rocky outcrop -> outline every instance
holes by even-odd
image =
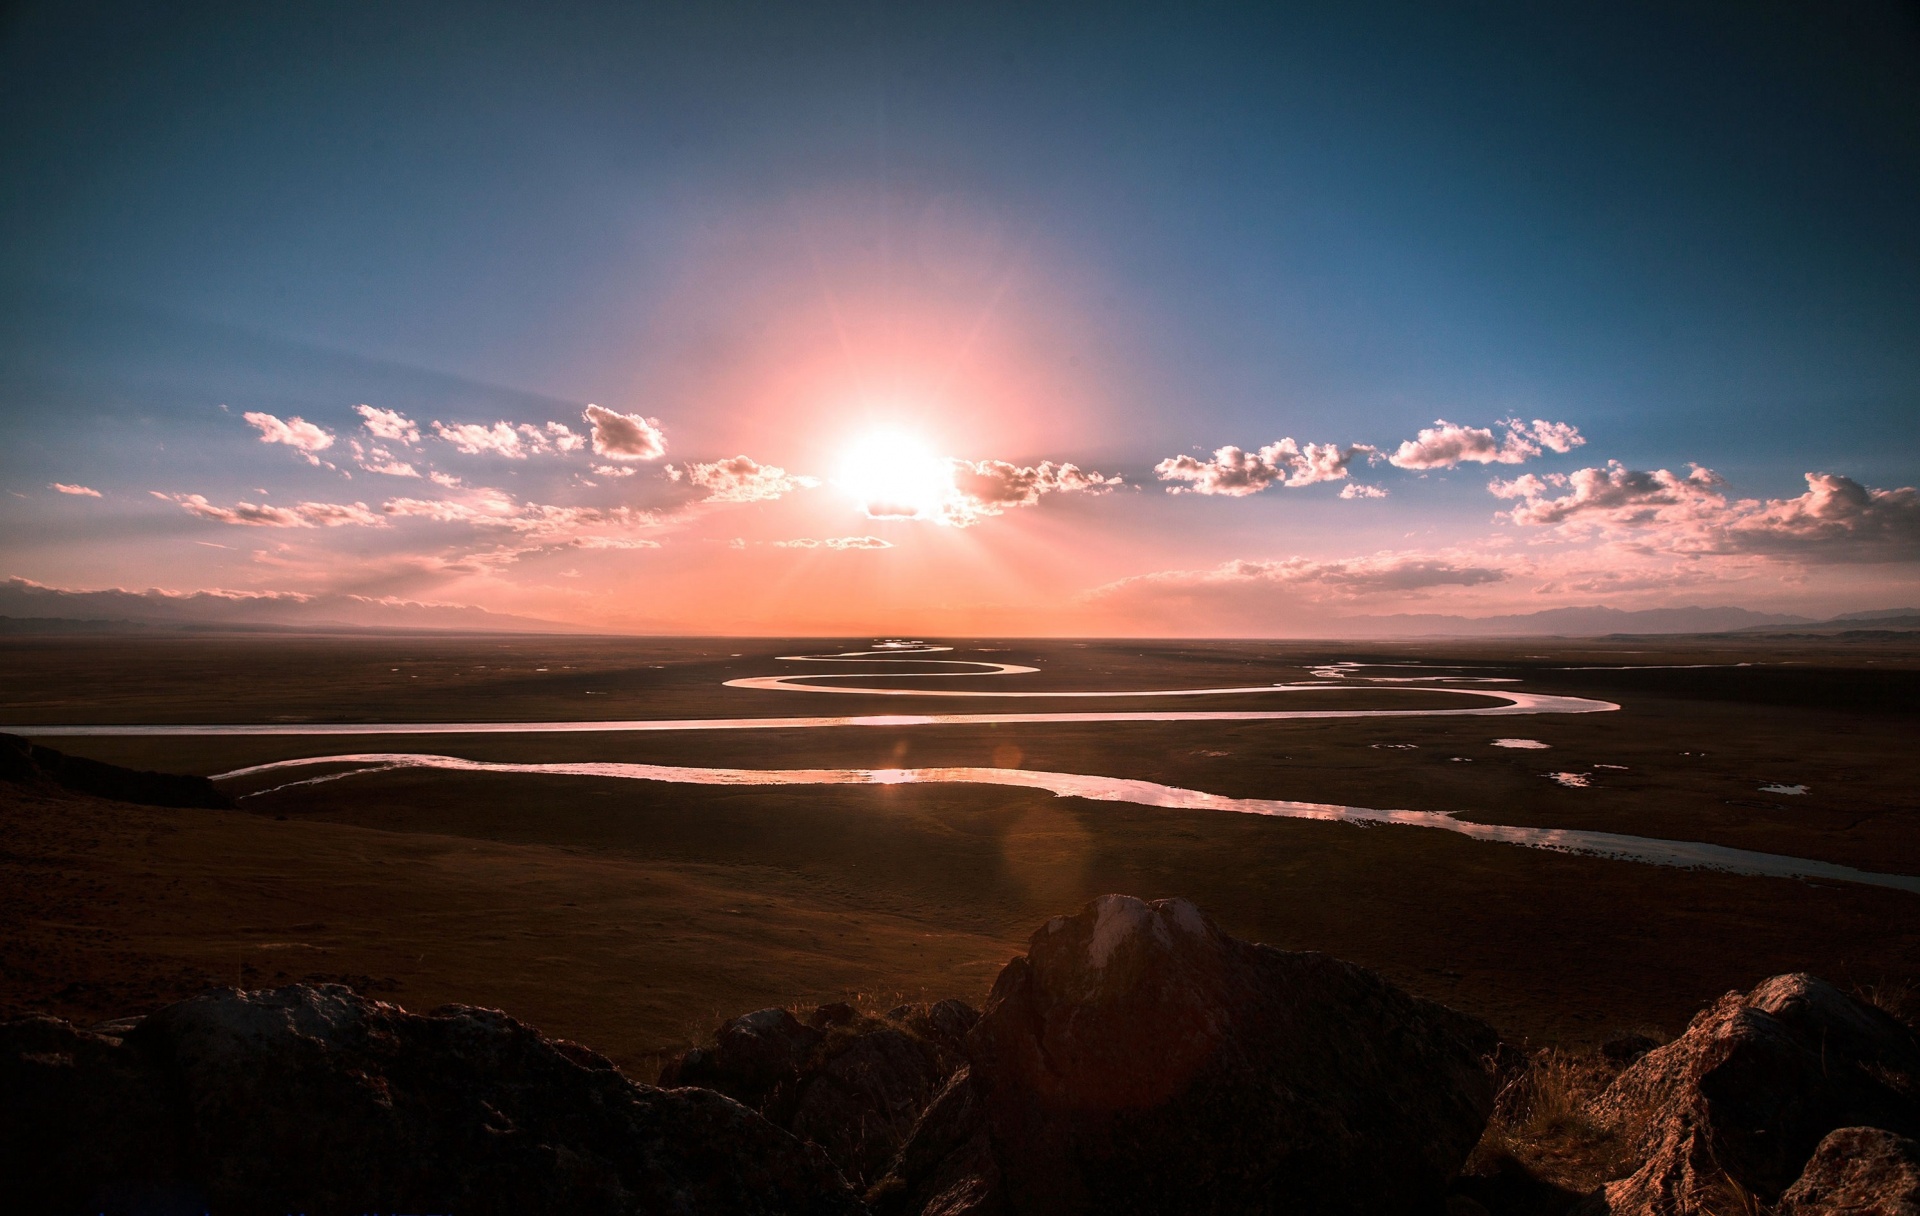
[[[727,1097],[701,1089],[663,1090],[629,1082],[604,1058],[580,1046],[547,1039],[501,1012],[455,1006],[417,1016],[333,985],[256,992],[219,991],[162,1009],[119,1035],[92,1033],[46,1017],[0,1025],[0,1167],[15,1211],[203,1210],[356,1213],[376,1210],[481,1213],[852,1213],[861,1207],[824,1155]]]
[[[1825,1138],[1838,1129],[1880,1128],[1908,1138],[1920,1133],[1920,1042],[1905,1025],[1810,975],[1790,974],[1767,980],[1748,993],[1730,993],[1695,1018],[1682,1038],[1650,1052],[1621,1074],[1593,1106],[1594,1120],[1637,1143],[1636,1158],[1644,1163],[1633,1175],[1608,1185],[1589,1210],[1623,1216],[1693,1216],[1711,1211],[1724,1191],[1733,1188],[1772,1204],[1794,1185]],[[1825,1195],[1835,1166],[1830,1161],[1808,1186]]]
[[[1920,1216],[1920,1143],[1878,1128],[1854,1127],[1836,1130],[1823,1139],[1797,1181],[1784,1194],[1778,1209],[1779,1216]]]
[[[1402,992],[1373,973],[1317,953],[1289,952],[1228,937],[1186,900],[1142,901],[1116,894],[1046,923],[1001,974],[978,1025],[967,1036],[968,1071],[950,1079],[870,1198],[879,1212],[948,1216],[993,1213],[1162,1212],[1401,1213],[1436,1204],[1481,1134],[1494,1098],[1490,1066],[1498,1038],[1479,1021]]]
[[[963,1061],[964,1037],[979,1015],[960,1001],[948,1000],[929,1005],[905,1005],[877,1017],[863,1015],[846,1004],[821,1005],[803,1021],[786,1009],[765,1009],[733,1019],[718,1028],[713,1046],[693,1049],[665,1066],[660,1084],[708,1086],[760,1111],[774,1123],[821,1147],[854,1185],[862,1187],[875,1179],[897,1152],[936,1093]]]
[[[0,733],[0,780],[31,785],[52,785],[78,792],[143,805],[186,808],[230,808],[234,803],[204,777],[141,771],[80,757],[74,757],[14,735]]]
[[[954,1000],[867,1013],[844,1004],[743,1014],[663,1069],[658,1087],[632,1083],[592,1050],[542,1035],[499,1012],[452,1005],[420,1016],[331,985],[211,994],[88,1031],[45,1016],[0,1025],[0,1167],[8,1210],[278,1212],[874,1213],[878,1216],[1023,1216],[1030,1213],[1286,1213],[1301,1216],[1562,1216],[1576,1201],[1583,1216],[1698,1216],[1761,1209],[1783,1216],[1920,1216],[1920,1040],[1906,1025],[1808,975],[1784,975],[1719,1000],[1665,1047],[1625,1037],[1576,1060],[1508,1048],[1480,1021],[1402,992],[1372,972],[1325,956],[1232,939],[1189,902],[1114,896],[1047,922],[1001,973],[982,1014]],[[1495,1108],[1510,1132],[1546,1108],[1574,1128],[1531,1157],[1521,1141],[1490,1136],[1469,1179],[1459,1175]],[[1585,1175],[1533,1174],[1526,1161],[1576,1160]],[[1581,1202],[1577,1193],[1625,1173]]]

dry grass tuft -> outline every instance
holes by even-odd
[[[1486,1131],[1467,1164],[1466,1174],[1490,1177],[1517,1172],[1559,1191],[1583,1195],[1625,1172],[1629,1144],[1593,1122],[1586,1113],[1589,1105],[1620,1071],[1597,1052],[1576,1053],[1549,1047],[1530,1054],[1525,1068],[1502,1089]]]
[[[1920,1033],[1920,982],[1908,978],[1887,980],[1872,984],[1855,986],[1852,993],[1859,999],[1882,1010],[1915,1031]]]
[[[1726,1173],[1717,1172],[1713,1192],[1701,1200],[1700,1209],[1704,1216],[1771,1216],[1775,1209],[1755,1195]]]

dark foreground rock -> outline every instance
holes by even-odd
[[[1911,1030],[1883,1012],[1807,974],[1772,977],[1746,994],[1732,992],[1694,1018],[1683,1037],[1650,1052],[1620,1075],[1592,1107],[1594,1120],[1636,1141],[1635,1159],[1644,1162],[1633,1175],[1608,1185],[1586,1210],[1616,1216],[1703,1216],[1726,1205],[1728,1193],[1749,1195],[1772,1205],[1800,1179],[1817,1147],[1828,1150],[1794,1203],[1825,1203],[1846,1175],[1837,1156],[1848,1144],[1873,1138],[1864,1133],[1825,1145],[1839,1129],[1878,1128],[1902,1138],[1920,1135],[1920,1042]],[[1874,1213],[1882,1208],[1802,1206],[1804,1212]],[[1858,1177],[1846,1185],[1856,1193],[1870,1182]]]
[[[1029,952],[1002,971],[978,1025],[967,1036],[970,1067],[949,1080],[870,1199],[880,1212],[917,1214],[1134,1212],[1347,1213],[1387,1216],[1435,1206],[1482,1132],[1494,1097],[1490,1068],[1498,1037],[1482,1022],[1402,992],[1371,972],[1316,953],[1290,952],[1227,937],[1190,903],[1105,896],[1071,917],[1055,917],[1032,936]]]
[[[341,986],[300,986],[271,991],[214,993],[165,1008],[116,1037],[41,1017],[0,1025],[0,1166],[9,1210],[359,1213],[376,1210],[475,1213],[852,1213],[861,1207],[824,1155],[730,1099],[705,1089],[661,1090],[628,1081],[597,1053],[543,1036],[499,1012],[452,1006],[424,1016],[361,998]]]
[[[876,1179],[895,1155],[940,1087],[964,1064],[964,1038],[980,1015],[960,1001],[946,1000],[930,1005],[905,1005],[874,1018],[843,1004],[820,1006],[803,1020],[784,1008],[765,1009],[730,1020],[717,1030],[713,1046],[696,1048],[666,1065],[659,1080],[663,1086],[694,1085],[710,1087],[758,1110],[777,1125],[821,1147],[857,1188]]]
[[[229,808],[234,804],[206,778],[137,770],[65,754],[12,734],[0,734],[0,779],[23,784],[51,785],[110,799],[144,805],[186,808]]]
[[[1920,1143],[1878,1128],[1853,1127],[1836,1130],[1823,1139],[1797,1181],[1784,1195],[1778,1209],[1781,1216],[1920,1216]]]
[[[1908,1026],[1808,975],[1783,975],[1719,1000],[1665,1047],[1623,1038],[1586,1057],[1513,1051],[1479,1021],[1402,992],[1371,972],[1316,953],[1291,952],[1229,938],[1190,903],[1107,896],[1043,926],[999,976],[983,1014],[953,1000],[868,1014],[842,1004],[744,1014],[663,1069],[661,1088],[632,1083],[592,1050],[544,1037],[499,1012],[454,1006],[419,1016],[333,986],[212,993],[141,1018],[85,1030],[45,1017],[0,1024],[0,1211],[34,1212],[874,1213],[878,1216],[1266,1213],[1314,1216],[1558,1216],[1684,1216],[1766,1211],[1779,1216],[1920,1216],[1920,1040]],[[1460,1173],[1495,1110],[1500,1117],[1469,1178]]]

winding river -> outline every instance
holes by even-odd
[[[603,762],[522,763],[490,762],[423,753],[358,753],[270,762],[218,775],[219,782],[322,765],[350,766],[341,771],[269,787],[249,796],[376,773],[410,769],[437,769],[461,772],[591,777],[701,785],[809,786],[818,785],[980,784],[1044,790],[1059,796],[1171,809],[1223,812],[1368,825],[1398,825],[1443,830],[1480,840],[1666,866],[1721,870],[1740,874],[1862,883],[1920,893],[1920,878],[1861,870],[1844,865],[1700,843],[1591,831],[1537,828],[1466,821],[1444,812],[1392,810],[1270,799],[1240,799],[1141,780],[1033,770],[978,767],[902,769],[732,769]]]
[[[1271,799],[1234,798],[1142,780],[1008,768],[964,767],[904,769],[736,769],[602,762],[540,763],[487,762],[427,753],[374,751],[276,761],[221,773],[213,780],[228,781],[321,766],[345,767],[245,794],[251,798],[278,790],[406,769],[525,775],[578,776],[702,785],[879,785],[957,783],[1039,789],[1061,796],[1162,808],[1441,830],[1483,841],[1673,867],[1711,869],[1739,874],[1856,883],[1920,893],[1920,878],[1704,843],[1591,831],[1480,823],[1445,812],[1382,809]],[[1335,663],[1311,670],[1319,682],[1160,690],[1066,691],[874,687],[856,682],[875,678],[873,671],[738,678],[724,682],[727,687],[798,693],[941,698],[1097,699],[1298,695],[1374,684],[1472,696],[1482,703],[1444,709],[1169,710],[506,722],[62,726],[10,728],[18,733],[45,736],[348,736],[651,732],[1032,723],[1267,721],[1317,719],[1584,714],[1618,710],[1613,702],[1489,687],[1505,679],[1443,674],[1447,669],[1418,664]],[[1037,668],[1002,662],[933,658],[952,649],[914,641],[887,641],[870,650],[780,657],[780,661],[938,666],[963,670],[913,671],[913,679],[952,679],[1034,674]],[[1418,670],[1417,675],[1368,675],[1369,665]]]

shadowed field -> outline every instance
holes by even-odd
[[[95,1018],[135,1011],[210,983],[339,976],[418,1008],[449,999],[497,1006],[634,1063],[750,1006],[855,994],[983,996],[993,974],[1039,920],[1105,891],[1193,897],[1238,935],[1342,955],[1535,1041],[1587,1042],[1639,1024],[1675,1030],[1700,1002],[1766,974],[1803,968],[1862,985],[1920,976],[1920,915],[1903,892],[1675,870],[1467,841],[1431,832],[1158,810],[987,787],[701,788],[597,779],[414,772],[359,777],[246,798],[238,811],[164,811],[6,789],[5,915],[21,932],[4,950],[5,1004]],[[1404,648],[1231,644],[1180,646],[984,643],[991,659],[1043,667],[1032,687],[1186,687],[1293,680],[1331,660],[1456,663],[1534,691],[1607,698],[1619,713],[1474,719],[915,727],[656,735],[42,739],[65,751],[140,766],[211,774],[270,759],[366,750],[420,750],[492,760],[608,760],[761,768],[992,765],[1135,777],[1225,794],[1458,812],[1471,819],[1690,839],[1920,874],[1920,765],[1911,754],[1914,654],[1893,645],[1778,647],[1639,641]],[[0,713],[13,722],[533,719],[863,713],[867,698],[719,688],[724,678],[804,670],[769,658],[847,644],[515,639],[182,638],[9,641]],[[1465,699],[1379,689],[1312,695],[1407,709]],[[1561,668],[1700,662],[1762,664],[1709,670],[1568,671]],[[924,711],[918,699],[878,698],[881,712]],[[1510,735],[1550,744],[1527,752],[1492,746]],[[1588,788],[1563,787],[1551,772],[1587,774]],[[1762,792],[1767,785],[1806,785],[1803,796]],[[988,699],[937,711],[983,712]]]

